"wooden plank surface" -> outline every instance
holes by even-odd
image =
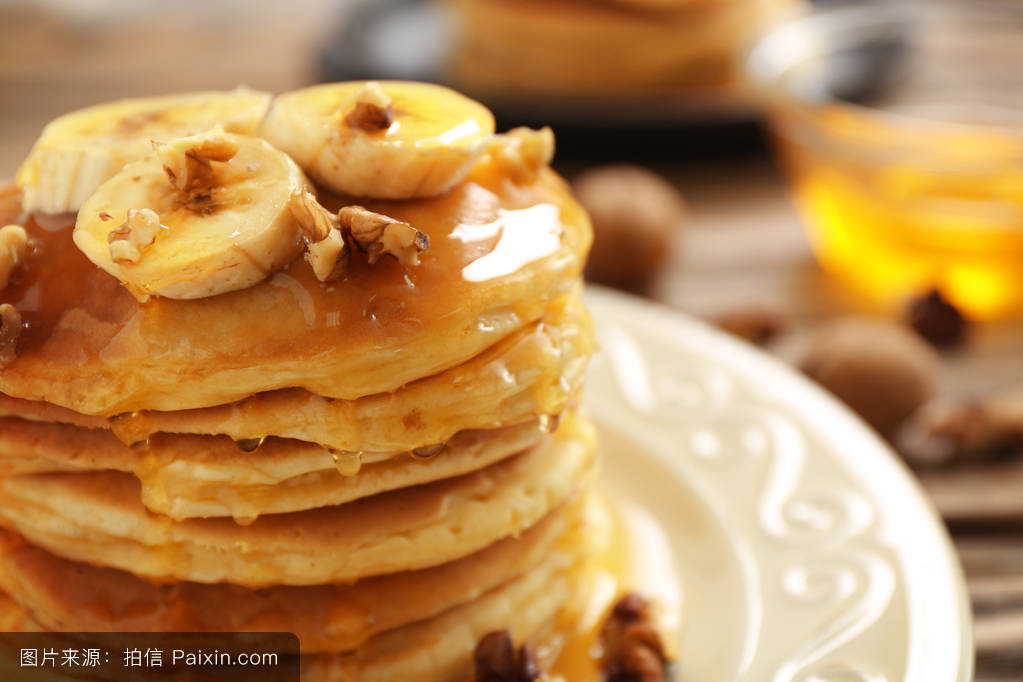
[[[766,309],[786,316],[792,334],[833,316],[848,313],[890,315],[890,311],[872,309],[828,278],[813,262],[812,254],[779,172],[768,163],[758,161],[696,169],[667,166],[658,169],[673,179],[684,192],[691,208],[691,221],[654,296],[667,305],[712,320],[735,310]],[[922,482],[955,532],[953,538],[961,556],[975,613],[975,634],[977,645],[977,682],[1023,681],[1023,458],[920,471]],[[951,398],[972,398],[1023,384],[1023,323],[1017,320],[992,323],[973,329],[968,344],[960,350],[943,354],[942,394]]]
[[[317,48],[347,3],[315,0],[296,12],[288,4],[259,0],[206,4],[221,7],[211,15],[194,11],[203,3],[189,0],[181,3],[139,3],[149,8],[164,8],[159,16],[139,10],[114,22],[94,14],[55,15],[0,5],[0,176],[10,176],[44,123],[55,115],[86,104],[124,96],[206,88],[228,88],[240,83],[280,91],[305,84],[311,77]],[[657,168],[680,186],[690,205],[689,223],[653,296],[668,306],[711,320],[729,312],[762,309],[782,314],[796,331],[843,312],[873,312],[818,270],[778,171],[765,159],[695,167],[670,163]],[[1023,462],[1015,461],[926,473],[923,479],[938,505],[952,523],[974,601],[978,650],[978,682],[1023,680]],[[967,348],[944,357],[942,389],[947,396],[976,397],[1023,382],[1023,325],[1018,321],[989,324],[974,330]]]

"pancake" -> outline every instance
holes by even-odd
[[[0,393],[0,417],[17,417],[23,419],[40,422],[73,425],[88,429],[110,429],[110,421],[104,417],[81,414],[49,403],[39,401],[33,401],[16,398]]]
[[[154,432],[225,434],[236,440],[259,438],[272,435],[319,443],[338,450],[382,452],[404,451],[445,442],[460,430],[515,424],[545,414],[560,414],[581,384],[593,345],[592,325],[576,293],[550,305],[541,318],[458,367],[407,385],[395,391],[349,401],[318,396],[301,389],[287,389],[258,394],[238,403],[194,410],[125,414],[109,422],[36,402],[0,397],[0,414],[93,427],[112,426],[121,439],[130,444],[144,440]]]
[[[146,449],[128,447],[107,430],[34,422],[16,418],[0,418],[0,477],[37,473],[113,470],[133,473],[141,482],[141,500],[149,511],[177,519],[223,516],[250,521],[262,514],[284,513],[341,504],[386,491],[418,485],[475,471],[538,444],[546,435],[538,419],[495,430],[459,432],[427,460],[405,453],[331,453],[323,447],[300,441],[270,438],[249,453],[228,437],[158,434],[149,439]]]
[[[0,593],[0,632],[28,632],[42,629],[13,598],[8,594]]]
[[[115,279],[90,263],[72,244],[70,222],[50,230],[31,219],[25,227],[37,250],[0,294],[0,303],[12,303],[27,323],[15,359],[0,372],[0,392],[25,399],[45,401],[83,413],[107,415],[148,409],[170,411],[220,405],[273,389],[299,387],[317,395],[348,400],[391,390],[459,365],[542,315],[548,304],[574,286],[592,237],[588,220],[557,175],[547,169],[530,185],[513,184],[484,156],[463,183],[443,196],[419,200],[363,202],[370,209],[410,223],[428,235],[433,248],[422,254],[420,266],[406,270],[389,258],[369,267],[364,254],[355,254],[351,270],[340,281],[321,284],[303,258],[251,288],[197,300],[150,299],[142,305]],[[0,216],[0,223],[12,222],[17,215]]]
[[[523,531],[579,489],[594,464],[592,426],[569,419],[544,444],[471,474],[373,496],[342,505],[294,513],[263,516],[246,527],[227,519],[194,519],[178,522],[147,512],[140,500],[140,485],[133,475],[117,472],[35,474],[0,479],[0,522],[58,556],[129,571],[150,581],[230,582],[249,587],[347,582],[374,575],[433,566],[471,554],[497,540]]]
[[[435,134],[453,115],[448,90],[397,83],[362,83],[343,119],[335,102],[321,113],[315,96],[293,112],[297,140],[275,139],[283,151],[216,131],[160,144],[149,175],[127,167],[88,199],[77,215],[20,214],[12,189],[0,187],[0,223],[24,225],[7,229],[12,275],[0,293],[6,333],[0,366],[0,629],[60,630],[85,641],[89,632],[238,632],[232,651],[284,630],[302,639],[302,680],[439,682],[470,679],[474,649],[482,635],[500,628],[554,656],[579,616],[599,558],[598,527],[589,513],[597,464],[594,429],[577,409],[594,342],[592,323],[582,303],[582,265],[593,236],[588,218],[549,164],[554,144],[549,130],[494,135],[474,117]],[[380,179],[380,186],[338,184],[330,173],[312,179],[360,196],[357,200],[310,186],[284,153],[301,154],[310,115],[347,154],[365,157],[366,174]],[[257,145],[292,171],[279,180],[235,154]],[[386,201],[362,197],[430,194],[420,171],[447,181],[440,196]],[[424,91],[422,101],[402,95],[385,105],[390,89]],[[157,282],[169,271],[183,286],[170,291]],[[39,178],[20,173],[27,194]]]
[[[661,93],[678,97],[680,87],[723,92],[737,83],[740,75],[735,55],[776,11],[797,4],[799,0],[734,0],[679,2],[673,8],[661,1],[661,12],[634,0],[630,4],[584,0],[448,0],[460,24],[459,39],[450,67],[452,79],[475,92],[507,97],[518,95],[536,96],[548,92],[557,96]]]
[[[10,532],[0,531],[0,588],[15,597],[34,620],[49,630],[80,632],[295,632],[305,653],[349,651],[380,632],[437,615],[448,608],[476,599],[485,592],[534,567],[552,552],[581,554],[584,545],[580,523],[581,503],[576,502],[557,508],[517,538],[505,538],[469,556],[437,567],[370,578],[348,585],[322,585],[302,587],[276,587],[254,590],[225,583],[209,584],[186,582],[160,587],[120,570],[99,568],[61,558],[22,541]]]
[[[337,655],[312,655],[302,660],[302,682],[467,682],[472,679],[473,652],[478,641],[488,632],[507,629],[516,642],[537,642],[553,630],[560,613],[572,602],[582,587],[580,564],[558,553],[552,553],[542,564],[474,601],[452,609],[436,617],[377,635],[352,653]]]
[[[301,682],[466,682],[471,679],[472,657],[476,643],[486,633],[499,629],[508,629],[516,641],[538,641],[553,629],[560,613],[573,603],[579,590],[580,564],[573,556],[553,551],[531,570],[487,592],[478,598],[427,619],[378,634],[353,651],[342,654],[315,654],[303,656],[301,666]],[[22,632],[42,629],[18,603],[5,595],[0,595],[0,623],[16,624]]]

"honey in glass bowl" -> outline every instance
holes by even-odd
[[[832,7],[779,25],[752,47],[747,66],[755,85],[765,96],[774,142],[792,183],[797,204],[808,226],[813,247],[821,265],[880,306],[899,306],[909,297],[935,288],[974,320],[1023,313],[1023,3],[931,0]]]

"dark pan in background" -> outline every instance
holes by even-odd
[[[682,161],[767,155],[760,118],[751,98],[681,91],[668,93],[623,95],[504,97],[468,92],[491,108],[497,118],[499,131],[521,125],[536,127],[551,125],[557,135],[559,160],[600,161]],[[454,40],[454,28],[442,9],[428,0],[375,0],[363,3],[350,14],[320,54],[320,72],[323,80],[389,79],[418,80],[449,84],[445,69]],[[842,63],[826,69],[829,78],[850,81],[843,85],[829,84],[829,91],[868,92],[898,51],[889,45],[873,54],[845,55]]]

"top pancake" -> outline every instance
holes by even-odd
[[[19,341],[17,358],[0,371],[0,392],[17,397],[45,401],[88,414],[110,415],[137,410],[181,410],[229,403],[262,391],[298,386],[321,396],[349,399],[390,390],[461,363],[542,314],[548,303],[574,286],[591,239],[589,222],[558,176],[547,170],[533,184],[517,185],[507,180],[485,156],[462,184],[443,196],[423,200],[365,202],[368,208],[412,224],[430,236],[431,246],[418,267],[404,268],[387,258],[370,267],[362,254],[355,254],[350,272],[340,281],[322,285],[302,258],[261,283],[244,290],[192,301],[153,298],[141,304],[115,279],[93,265],[72,245],[70,220],[37,219],[25,225],[36,247],[0,296],[0,303],[13,303],[28,324]],[[324,195],[321,199],[332,208],[348,202]]]

